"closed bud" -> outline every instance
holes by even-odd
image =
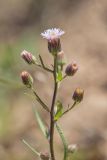
[[[68,152],[71,153],[75,153],[73,152],[77,151],[78,147],[77,148],[77,144],[72,144],[68,146]]]
[[[23,52],[22,50],[21,56],[25,61],[26,62],[29,64],[35,64],[36,62],[36,58],[29,52],[25,50]]]
[[[78,66],[76,62],[73,62],[67,66],[65,72],[67,76],[72,76],[77,72],[78,68]]]
[[[33,83],[33,79],[31,75],[26,71],[23,71],[21,74],[21,78],[24,85],[25,85],[29,88],[31,88]]]
[[[65,58],[64,53],[65,52],[61,51],[59,53],[58,51],[57,57],[57,61],[58,65],[59,65],[63,66],[65,63]]]
[[[72,97],[75,102],[81,102],[83,99],[84,94],[84,90],[80,88],[76,88],[76,90],[74,92],[73,97]]]
[[[54,55],[55,55],[59,52],[61,51],[61,46],[60,39],[58,38],[53,38],[49,40],[48,41],[48,48],[49,52],[53,54]]]
[[[41,160],[49,160],[50,158],[49,154],[47,153],[40,153],[40,156]]]

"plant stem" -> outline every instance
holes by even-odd
[[[57,80],[56,79],[57,65],[57,58],[55,55],[54,60],[54,90],[52,102],[50,116],[50,148],[51,160],[55,160],[54,149],[53,143],[54,135],[54,108],[57,94],[58,84]]]

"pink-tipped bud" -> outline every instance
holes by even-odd
[[[49,160],[50,158],[49,154],[47,153],[40,153],[40,156],[41,160]]]
[[[36,62],[36,58],[29,52],[25,50],[23,52],[22,50],[21,56],[25,61],[26,62],[29,64],[35,64]]]
[[[84,90],[80,88],[76,88],[76,90],[74,92],[73,97],[72,97],[75,102],[81,102],[83,99],[84,94]]]
[[[21,74],[21,78],[24,85],[25,85],[29,88],[31,88],[33,83],[33,79],[31,75],[26,71],[23,71]]]
[[[63,66],[65,63],[65,56],[63,51],[59,51],[61,52],[58,52],[57,57],[57,61],[58,65],[59,65]]]
[[[48,42],[48,48],[49,52],[53,54],[54,55],[55,55],[59,52],[61,51],[61,46],[60,39],[58,38],[51,38],[53,39],[49,39]]]
[[[78,68],[78,66],[76,62],[73,62],[67,66],[65,72],[67,76],[72,76],[77,72]]]

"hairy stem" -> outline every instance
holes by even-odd
[[[54,149],[53,143],[54,135],[54,108],[57,94],[58,84],[57,80],[56,79],[57,65],[57,58],[55,55],[54,60],[54,90],[52,102],[50,116],[50,148],[51,160],[55,160]]]

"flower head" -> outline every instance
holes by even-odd
[[[58,28],[59,29],[55,28],[51,28],[53,29],[49,29],[45,30],[42,34],[41,32],[42,37],[48,40],[48,48],[49,52],[53,54],[55,56],[58,52],[62,51],[61,50],[60,35],[61,37],[64,33],[64,31],[62,31],[62,30]]]
[[[68,151],[69,153],[73,153],[78,150],[78,148],[77,144],[70,144],[72,145],[68,145]]]
[[[84,90],[81,88],[76,88],[72,97],[74,101],[79,102],[81,102],[83,99],[84,94]]]
[[[73,62],[67,65],[65,72],[67,76],[72,76],[77,72],[78,68],[78,66],[76,62],[74,60]]]
[[[33,79],[31,75],[26,71],[23,71],[21,74],[21,78],[24,85],[26,85],[26,87],[31,88],[33,83]]]
[[[49,160],[50,158],[49,153],[40,153],[40,156],[41,160]]]
[[[26,62],[29,64],[35,64],[36,62],[36,58],[29,52],[25,50],[24,49],[21,53],[21,56],[25,61]]]
[[[49,29],[45,30],[42,34],[41,32],[42,37],[48,40],[59,38],[61,37],[59,36],[62,36],[65,32],[62,30],[58,28],[51,28],[53,29]]]
[[[63,51],[59,51],[61,52],[58,52],[57,57],[57,63],[60,70],[63,70],[63,67],[66,63],[65,59],[65,55]]]

